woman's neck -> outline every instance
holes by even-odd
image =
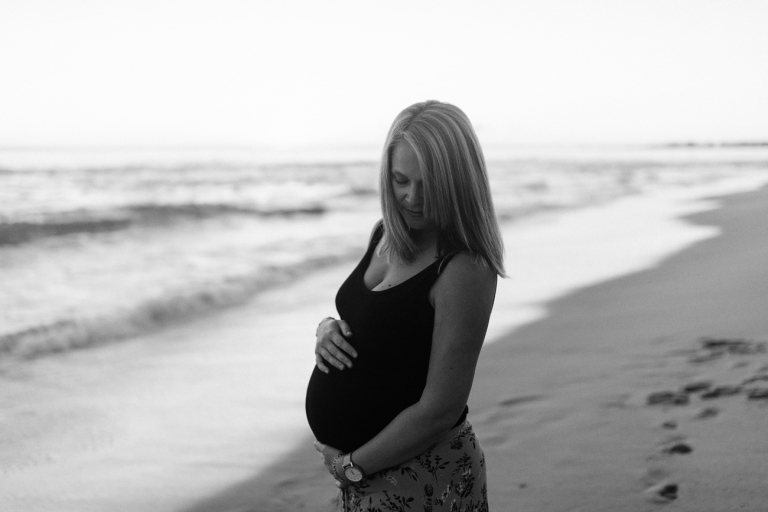
[[[419,253],[426,252],[436,247],[437,246],[438,232],[437,228],[431,229],[419,230],[409,229],[409,234],[412,241],[416,246]]]

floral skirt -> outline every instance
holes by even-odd
[[[485,462],[484,455],[470,423],[465,421],[420,455],[400,465],[375,474],[356,485],[349,486],[339,494],[339,510],[345,512],[381,512],[388,511],[431,512],[445,511],[456,512],[488,512]]]

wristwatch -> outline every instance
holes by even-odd
[[[353,463],[351,459],[351,452],[343,456],[342,461],[342,466],[345,478],[351,482],[356,483],[361,481],[365,477],[363,470],[358,466]]]

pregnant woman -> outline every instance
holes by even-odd
[[[374,227],[365,256],[339,290],[335,300],[339,319],[328,317],[317,326],[316,365],[308,386],[306,405],[307,418],[317,440],[315,446],[340,490],[340,508],[345,511],[407,510],[442,511],[488,511],[484,455],[467,417],[467,401],[495,297],[497,276],[504,277],[503,245],[494,213],[482,151],[468,117],[455,106],[433,100],[412,105],[398,115],[388,134],[382,157],[380,182],[383,219]]]

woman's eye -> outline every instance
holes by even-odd
[[[394,181],[398,184],[403,185],[407,183],[407,181],[409,180],[396,177],[395,176]]]

